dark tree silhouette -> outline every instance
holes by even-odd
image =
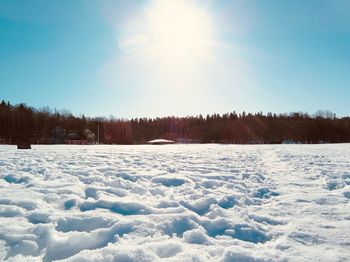
[[[292,141],[302,143],[313,143],[328,142],[333,143],[350,142],[350,117],[337,118],[331,111],[319,111],[313,116],[299,112],[295,112],[288,114],[275,114],[269,113],[265,115],[261,112],[254,114],[244,112],[238,113],[234,111],[223,115],[215,114],[204,116],[175,117],[151,118],[137,118],[129,120],[110,118],[90,118],[83,115],[78,118],[66,110],[58,111],[46,107],[38,110],[24,104],[12,105],[8,102],[2,101],[0,105],[0,142],[11,144],[26,142],[33,144],[43,144],[64,143],[68,140],[82,140],[93,143],[97,142],[113,144],[141,144],[156,138],[162,138],[174,140],[181,142],[212,143],[281,143],[285,141]]]

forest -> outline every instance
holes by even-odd
[[[3,100],[0,105],[0,144],[17,144],[24,141],[33,144],[58,144],[73,143],[94,144],[98,143],[105,144],[143,144],[150,140],[158,138],[170,139],[179,143],[222,143],[245,144],[311,143],[337,143],[350,142],[350,117],[338,117],[330,111],[319,111],[312,115],[307,113],[297,112],[278,114],[257,112],[253,114],[244,112],[238,113],[234,111],[224,114],[218,114],[181,117],[175,117],[120,119],[115,118],[75,116],[66,110],[53,110],[47,107],[36,109],[23,103],[14,105]]]

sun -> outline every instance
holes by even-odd
[[[150,53],[165,61],[172,63],[194,59],[198,56],[210,52],[210,46],[213,35],[213,30],[210,17],[205,11],[197,6],[195,1],[187,0],[154,0],[151,5],[146,14],[146,33],[149,43]]]
[[[204,7],[199,5],[197,1],[189,0],[151,0],[145,8],[142,14],[134,20],[129,21],[129,25],[126,28],[124,36],[121,37],[119,45],[121,49],[126,51],[131,57],[143,61],[147,60],[152,66],[156,66],[161,70],[170,70],[169,67],[183,72],[195,66],[194,64],[210,54],[213,41],[214,32],[211,18],[207,11]]]

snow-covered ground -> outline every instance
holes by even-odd
[[[271,146],[209,145],[123,146],[33,146],[32,150],[16,150],[14,146],[0,146],[0,260],[19,261],[51,261],[56,260],[79,261],[333,261],[350,261],[350,144],[333,145],[276,145]]]

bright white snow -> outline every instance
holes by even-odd
[[[51,261],[56,260],[79,261],[285,261],[347,261],[350,257],[350,144],[332,145],[279,145],[275,146],[201,145],[133,146],[33,146],[33,150],[18,150],[13,146],[0,146],[0,260],[19,261]]]

